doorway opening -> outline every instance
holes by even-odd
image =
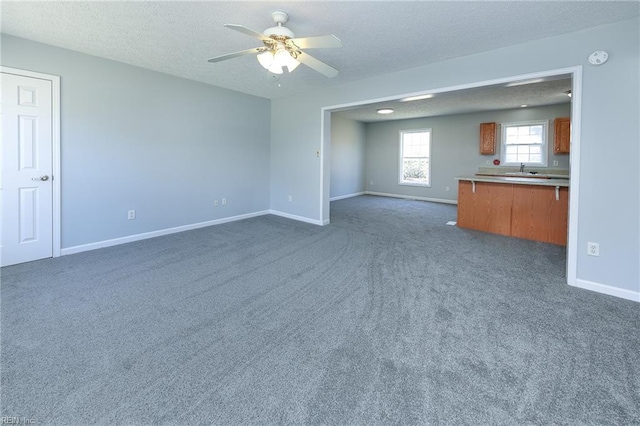
[[[485,92],[512,89],[535,92],[536,84],[552,85],[563,80],[569,82],[569,89],[564,90],[558,96],[565,96],[564,103],[569,98],[571,123],[571,149],[566,161],[571,185],[569,196],[569,207],[566,274],[568,284],[575,285],[577,269],[577,240],[579,197],[580,147],[581,94],[582,66],[574,67],[484,81],[455,86],[422,90],[418,92],[407,93],[381,98],[324,107],[321,112],[322,127],[321,186],[320,219],[323,224],[330,223],[331,175],[332,170],[331,157],[331,145],[332,115],[357,117],[359,113],[364,117],[383,106],[395,109],[408,98],[428,95],[430,103],[439,111],[438,115],[471,112],[474,110],[454,110],[455,104],[451,99],[470,96],[481,95]],[[439,97],[447,105],[436,105]],[[392,117],[401,119],[418,117],[414,116]],[[365,183],[365,193],[367,192],[366,185],[372,183],[370,178]],[[485,99],[487,105],[492,105],[489,100]],[[445,108],[450,108],[448,114]],[[552,162],[548,167],[554,167]]]

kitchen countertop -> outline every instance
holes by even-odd
[[[565,174],[551,174],[547,173],[515,172],[493,173],[482,172],[478,172],[475,176],[483,176],[506,177],[513,177],[546,178],[569,179],[569,175]]]
[[[490,176],[485,176],[477,175],[475,176],[469,176],[455,177],[456,180],[479,182],[500,183],[510,184],[529,185],[549,186],[556,187],[569,187],[569,179],[538,178],[524,177]]]
[[[524,172],[520,172],[520,166],[500,166],[496,167],[488,166],[482,166],[477,168],[476,175],[504,176],[508,177],[518,175],[533,175],[532,171],[539,175],[550,178],[552,177],[563,178],[569,178],[570,173],[569,169],[553,167],[542,167],[526,166]]]

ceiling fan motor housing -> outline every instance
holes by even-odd
[[[279,26],[275,27],[272,27],[265,30],[263,34],[269,37],[273,35],[278,36],[282,36],[288,38],[294,38],[294,33],[290,30],[287,28],[283,26]]]
[[[284,37],[289,38],[294,38],[295,36],[293,32],[287,28],[283,26],[288,20],[288,14],[284,12],[278,11],[272,12],[272,17],[277,26],[266,29],[263,34],[269,37],[274,36]]]

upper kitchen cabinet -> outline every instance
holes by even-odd
[[[554,154],[570,154],[570,137],[571,133],[570,128],[570,117],[562,117],[554,119],[554,131],[555,135],[554,142]]]
[[[496,151],[496,130],[497,126],[495,122],[489,123],[480,123],[480,155],[494,155]]]

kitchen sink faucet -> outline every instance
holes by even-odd
[[[521,163],[520,168],[520,173],[523,173],[524,171],[525,166],[524,163]]]

